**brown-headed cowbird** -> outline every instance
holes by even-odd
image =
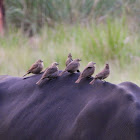
[[[95,66],[93,65],[97,64],[93,62],[89,62],[87,66],[80,75],[78,79],[75,83],[79,83],[83,78],[92,77],[90,76],[94,73],[95,69]]]
[[[41,60],[36,61],[33,65],[32,63],[32,65],[25,75],[23,77],[27,75],[28,74],[33,73],[34,74],[38,74],[43,70],[44,66],[43,61]]]
[[[67,66],[67,65],[73,61],[71,53],[70,52],[66,61],[66,68]]]
[[[64,71],[61,72],[59,76],[60,76],[67,71],[67,72],[74,73],[75,71],[79,71],[80,63],[78,63],[82,60],[78,59],[74,59],[71,63],[68,64]]]
[[[52,63],[52,65],[50,67],[46,68],[46,69],[41,78],[41,79],[35,84],[40,85],[43,80],[47,78],[50,79],[52,79],[58,77],[59,73],[57,65],[60,65],[56,62]]]
[[[95,80],[98,79],[103,80],[108,77],[110,73],[109,64],[106,64],[104,69],[99,73],[95,76],[95,77],[90,83],[90,84],[94,84]]]

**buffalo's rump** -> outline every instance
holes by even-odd
[[[139,114],[140,104],[140,88],[136,85],[130,82],[126,82],[116,85],[107,82],[105,83],[99,80],[96,81],[94,85],[89,85],[90,79],[84,79],[78,84],[74,84],[80,74],[66,74],[56,79],[45,81],[41,86],[37,86],[36,82],[40,79],[41,75],[35,75],[23,80],[23,78],[13,77],[8,76],[4,78],[1,75],[0,86],[0,140],[140,140],[140,118]]]

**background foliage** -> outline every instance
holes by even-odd
[[[11,24],[15,26],[31,32],[36,33],[40,27],[41,27],[46,24],[47,22],[49,26],[54,26],[55,24],[64,23],[70,23],[68,24],[75,23],[87,23],[92,20],[92,21],[96,21],[100,22],[111,16],[111,17],[115,18],[119,18],[123,15],[124,15],[129,19],[131,19],[131,22],[136,23],[133,21],[140,21],[140,1],[138,0],[11,0],[5,0],[7,20],[8,25]]]
[[[7,74],[17,76],[22,76],[34,61],[40,58],[44,60],[45,67],[49,66],[54,61],[58,61],[60,64],[59,68],[62,69],[65,67],[65,61],[69,52],[71,52],[74,58],[78,57],[82,59],[81,66],[81,71],[86,66],[89,61],[93,61],[97,63],[96,70],[96,74],[103,68],[105,63],[108,62],[111,68],[111,75],[107,81],[118,83],[124,81],[131,81],[140,84],[139,75],[140,63],[140,34],[139,30],[140,22],[140,0],[35,0],[5,0],[6,10],[7,32],[5,36],[0,39],[0,74]]]

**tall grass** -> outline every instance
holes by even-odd
[[[138,35],[132,32],[129,28],[126,23],[125,18],[120,19],[122,20],[116,20],[112,21],[109,19],[106,24],[98,24],[93,23],[87,26],[84,26],[79,24],[71,26],[63,25],[59,25],[52,29],[46,26],[41,30],[39,34],[31,38],[27,38],[21,31],[13,28],[10,30],[8,35],[0,39],[0,74],[7,74],[17,76],[22,76],[34,61],[38,59],[43,59],[46,67],[50,65],[54,60],[60,63],[59,69],[64,69],[65,65],[65,61],[69,52],[71,52],[74,58],[81,58],[82,60],[80,69],[82,70],[87,64],[89,61],[93,61],[97,63],[96,70],[95,74],[100,71],[104,66],[105,63],[108,62],[111,68],[111,75],[109,81],[117,83],[122,81],[126,81],[126,80],[135,82],[140,83],[138,75],[140,67],[140,54],[139,49],[140,39]]]

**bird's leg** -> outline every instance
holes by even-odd
[[[86,78],[90,79],[93,77],[91,76],[89,76]]]
[[[77,70],[78,74],[80,71],[81,70]]]
[[[53,80],[53,78],[48,78],[48,82],[49,81]]]
[[[67,71],[71,74],[75,73],[72,71],[71,71]]]

